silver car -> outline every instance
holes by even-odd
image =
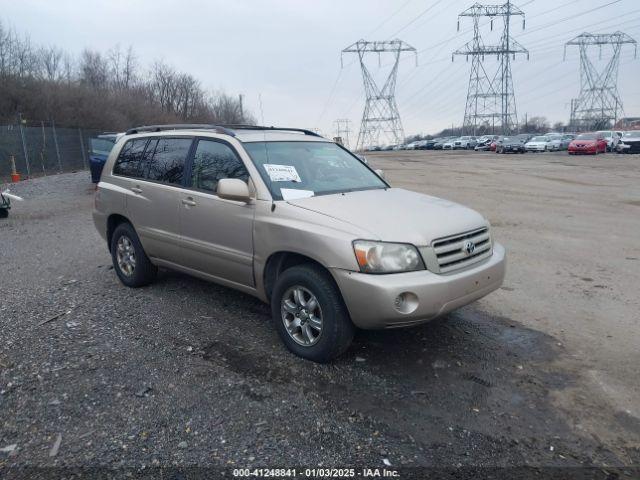
[[[501,285],[505,274],[505,249],[493,239],[488,221],[475,211],[449,201],[390,186],[381,176],[343,147],[310,131],[267,127],[226,127],[189,125],[143,127],[130,130],[115,146],[107,161],[95,196],[94,223],[109,248],[117,277],[128,287],[141,287],[154,281],[158,267],[173,269],[246,292],[270,304],[274,325],[286,346],[297,355],[318,362],[327,362],[347,349],[357,328],[376,329],[403,327],[423,323],[489,294]]]
[[[576,138],[576,134],[549,134],[549,141],[547,146],[547,150],[552,151],[556,151],[567,150],[570,143]]]

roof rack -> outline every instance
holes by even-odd
[[[130,129],[125,132],[126,135],[130,135],[140,133],[158,132],[170,130],[213,130],[219,133],[235,136],[235,133],[231,130],[222,126],[211,124],[167,124],[165,125],[154,125],[137,127]]]
[[[312,136],[319,137],[323,137],[315,132],[306,129],[294,128],[267,126],[252,125],[244,124],[225,124],[220,126],[222,127],[234,130],[251,130],[262,131],[266,130],[283,131],[290,131],[297,132]]]

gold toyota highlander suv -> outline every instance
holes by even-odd
[[[274,324],[287,348],[299,356],[319,362],[326,362],[348,349],[356,327],[366,329],[406,327],[425,322],[487,295],[501,285],[505,272],[505,249],[492,239],[489,224],[478,212],[445,200],[390,186],[378,172],[341,146],[307,130],[256,126],[166,125],[131,129],[118,141],[107,160],[96,192],[94,222],[100,234],[107,242],[119,280],[128,287],[140,287],[153,281],[158,267],[173,269],[252,294],[271,305]]]

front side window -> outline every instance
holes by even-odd
[[[191,187],[216,193],[218,181],[225,178],[233,178],[248,181],[249,175],[244,165],[235,153],[232,148],[224,143],[207,140],[199,140],[194,156],[191,178]]]
[[[135,139],[127,141],[121,150],[114,166],[113,171],[114,174],[128,177],[141,178],[144,176],[145,164],[143,158],[143,154],[148,139]]]
[[[159,138],[149,162],[147,178],[152,181],[154,181],[176,185],[181,185],[183,179],[186,160],[192,141],[190,138]],[[146,151],[150,152],[151,148]]]
[[[293,141],[276,141],[272,142],[253,142],[243,144],[275,199],[291,199],[310,196],[355,191],[387,188],[388,186],[383,180],[354,156],[334,143],[328,142]]]

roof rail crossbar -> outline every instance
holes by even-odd
[[[211,124],[168,124],[164,125],[154,125],[137,127],[127,130],[125,134],[130,135],[140,133],[145,133],[178,130],[213,130],[219,133],[235,136],[235,133],[231,130],[223,126]]]
[[[285,127],[267,126],[252,125],[242,124],[223,124],[222,127],[235,130],[243,129],[246,130],[253,130],[260,131],[265,130],[286,131],[290,131],[302,133],[308,135],[318,137],[322,137],[319,134],[310,130],[297,128],[289,128]]]

